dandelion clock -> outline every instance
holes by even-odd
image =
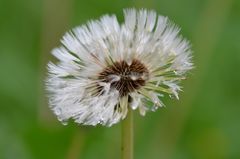
[[[182,89],[179,85],[180,81],[185,79],[186,72],[192,68],[191,57],[191,49],[188,41],[179,34],[180,29],[175,25],[166,17],[159,15],[154,11],[142,9],[141,10],[129,9],[124,9],[124,20],[122,24],[119,23],[115,15],[105,15],[97,20],[90,20],[87,24],[75,28],[65,34],[61,40],[61,46],[53,49],[52,54],[58,59],[57,63],[48,62],[48,76],[46,81],[46,85],[49,96],[49,103],[52,110],[59,120],[65,123],[72,118],[76,123],[84,125],[98,125],[111,126],[123,120],[123,129],[122,133],[123,141],[123,158],[132,158],[132,111],[138,111],[143,117],[147,112],[154,111],[164,105],[161,99],[168,95],[173,98],[178,99],[178,92]]]

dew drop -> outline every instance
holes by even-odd
[[[97,122],[100,124],[104,124],[104,123],[103,119],[101,119]]]
[[[110,79],[110,83],[116,82],[120,80],[122,78],[120,76],[116,75],[109,75],[108,78]]]
[[[57,117],[58,121],[62,122],[63,121],[61,117]]]
[[[68,122],[63,120],[62,122],[61,122],[64,126],[68,124]]]
[[[132,62],[131,58],[128,58],[126,61],[129,67],[132,63]]]
[[[61,108],[56,108],[54,111],[56,115],[60,115],[62,112]]]
[[[152,111],[156,111],[158,108],[158,106],[154,105],[151,109]]]

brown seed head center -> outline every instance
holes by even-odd
[[[111,88],[114,88],[118,90],[120,94],[120,96],[124,96],[131,92],[132,92],[140,88],[140,87],[145,85],[145,83],[149,76],[149,72],[145,65],[138,60],[134,59],[130,65],[125,61],[122,61],[116,62],[112,65],[105,68],[99,75],[99,79],[103,81],[111,84]]]

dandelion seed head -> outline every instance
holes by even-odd
[[[173,24],[168,18],[157,14],[155,11],[143,9],[139,10],[133,9],[124,9],[124,22],[120,25],[115,15],[104,15],[98,20],[91,20],[87,24],[75,28],[65,34],[61,40],[62,45],[52,50],[52,54],[59,60],[56,64],[49,61],[48,68],[48,76],[46,82],[46,87],[49,94],[49,103],[52,110],[59,120],[65,125],[70,118],[77,123],[85,125],[92,125],[94,126],[98,124],[110,126],[125,118],[129,109],[138,110],[140,114],[144,116],[147,111],[155,111],[159,108],[165,106],[161,100],[165,94],[178,99],[178,93],[181,89],[179,84],[181,80],[185,79],[186,72],[193,68],[190,45],[188,41],[178,34],[180,29]]]

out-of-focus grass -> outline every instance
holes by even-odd
[[[33,1],[22,0],[16,1],[0,0],[0,109],[0,158],[6,159],[19,158],[17,159],[67,158],[71,159],[120,158],[120,123],[110,128],[100,127],[84,127],[71,123],[67,126],[62,126],[56,119],[48,108],[44,95],[43,84],[46,63],[50,57],[49,51],[59,43],[59,39],[65,31],[90,19],[95,19],[105,13],[116,14],[122,20],[122,9],[127,7],[148,8],[154,9],[160,14],[166,15],[182,28],[182,34],[192,42],[194,53],[194,60],[196,67],[189,75],[189,79],[183,82],[184,90],[180,95],[180,101],[167,99],[163,99],[167,107],[152,113],[148,113],[144,118],[135,113],[135,158],[140,159],[150,158],[179,159],[193,158],[200,159],[240,159],[240,136],[239,114],[240,110],[240,76],[239,72],[240,64],[240,20],[240,1],[236,0],[158,0],[144,1],[140,0],[130,1],[90,0],[86,1],[66,0],[59,1],[55,0],[49,1],[45,0]]]

